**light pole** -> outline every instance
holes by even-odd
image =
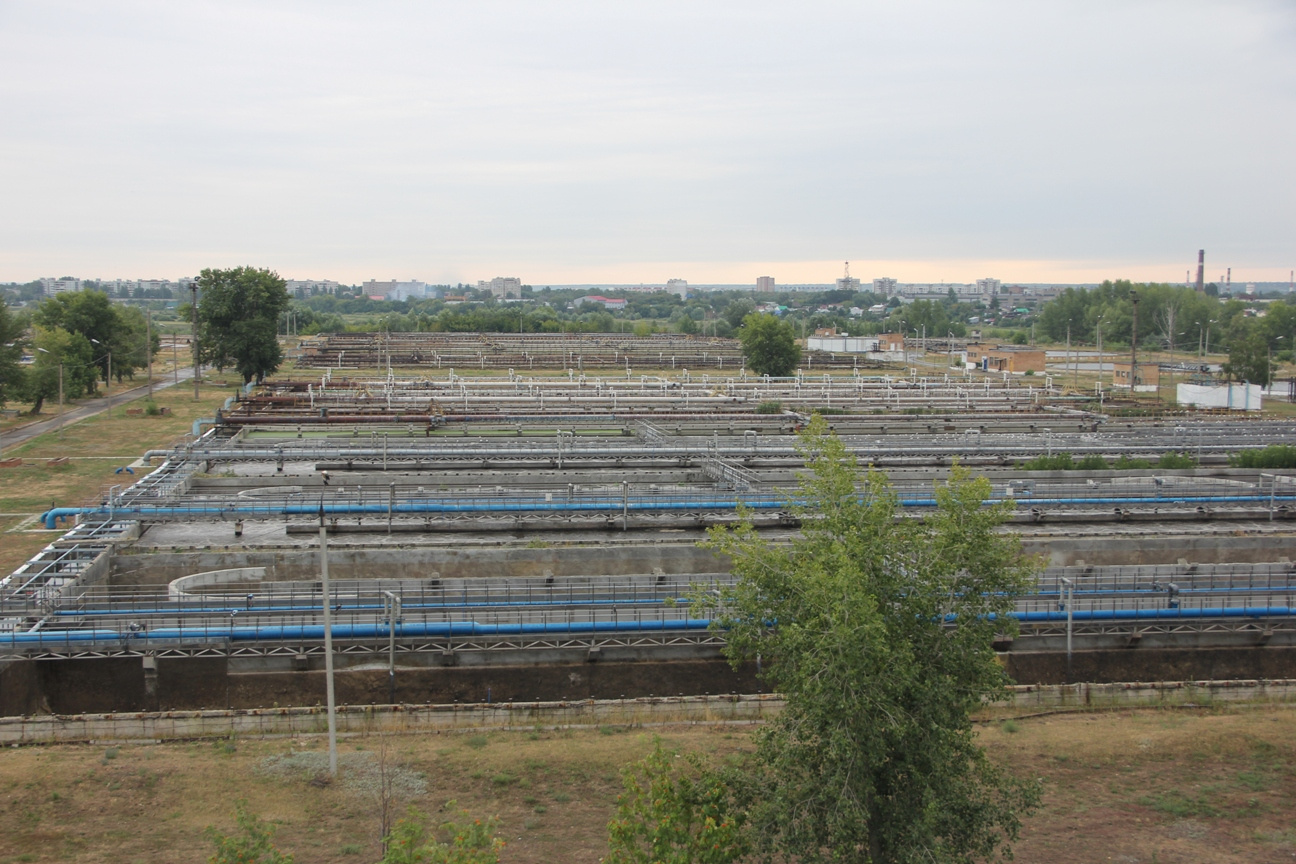
[[[1102,402],[1103,388],[1102,390],[1104,358],[1102,344],[1102,325],[1105,321],[1105,317],[1100,317],[1096,323],[1098,362],[1097,386],[1100,402]]]
[[[107,363],[106,390],[106,397],[111,398],[112,360],[112,353],[109,348],[107,351]],[[91,342],[101,347],[107,347],[97,339],[91,338]]]

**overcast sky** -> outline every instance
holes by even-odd
[[[766,274],[784,283],[831,281],[849,258],[854,276],[921,281],[1079,281],[1122,277],[1179,281],[1205,247],[1208,280],[1232,266],[1234,281],[1285,279],[1296,264],[1296,2],[1225,2],[738,2],[242,2],[0,0],[0,281],[52,276],[167,279],[240,263],[274,268],[287,278],[406,279],[453,283],[514,274],[527,283],[748,282]]]

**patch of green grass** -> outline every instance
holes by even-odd
[[[1009,734],[1014,734],[1020,731],[1020,725],[1015,721],[1011,719],[1007,719],[1002,722],[1001,727],[1002,731]]]
[[[363,848],[361,844],[349,843],[341,846],[339,851],[344,855],[357,855],[362,854]]]
[[[1272,784],[1271,778],[1262,772],[1256,771],[1243,771],[1238,774],[1236,779],[1239,785],[1252,791],[1262,791],[1269,788]]]
[[[488,745],[489,741],[488,737],[485,735],[477,734],[468,737],[466,741],[467,746],[474,749],[482,749]]]
[[[1143,796],[1138,799],[1138,804],[1178,818],[1203,817],[1208,818],[1221,816],[1220,810],[1210,802],[1207,790],[1196,796],[1189,795],[1177,790],[1172,790],[1153,796]]]
[[[519,779],[516,775],[510,774],[506,772],[502,772],[491,777],[491,783],[496,786],[509,786],[517,783]]]
[[[564,791],[560,791],[551,796],[553,801],[559,803],[567,803],[571,801],[571,795]]]

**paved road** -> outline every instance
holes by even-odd
[[[75,422],[101,413],[111,408],[146,396],[149,387],[145,384],[125,390],[115,390],[111,396],[78,406],[65,412],[61,417],[56,415],[48,419],[29,424],[4,432],[0,442],[6,448],[15,446],[47,432],[55,431],[60,425]],[[167,375],[164,379],[156,377],[153,386],[155,391],[177,385],[173,375]],[[179,369],[179,380],[182,382],[191,380],[193,376],[192,367]],[[50,403],[47,399],[45,407],[50,407]]]

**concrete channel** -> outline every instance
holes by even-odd
[[[973,466],[1016,512],[1007,528],[1050,568],[1022,607],[1022,635],[996,647],[1019,683],[1047,685],[1153,680],[1296,678],[1296,580],[1289,562],[1296,519],[1296,475],[1228,467],[1231,454],[1296,439],[1293,422],[1212,415],[1120,420],[1041,381],[949,375],[925,379],[839,368],[783,380],[677,369],[622,375],[611,369],[471,378],[442,369],[420,375],[356,378],[325,368],[314,381],[287,381],[243,394],[182,446],[146,455],[158,470],[88,506],[52,508],[45,521],[68,532],[0,583],[0,715],[121,711],[248,710],[313,704],[321,698],[322,647],[318,637],[320,527],[327,531],[340,636],[336,652],[342,701],[357,704],[629,699],[760,693],[756,668],[732,670],[721,659],[722,636],[677,604],[694,582],[727,578],[728,563],[696,545],[710,525],[731,523],[740,504],[772,540],[798,531],[794,483],[804,464],[795,433],[817,408],[861,462],[887,472],[904,503],[905,518],[920,518],[953,461]],[[1086,471],[1028,471],[1018,463],[1062,452],[1129,466]],[[176,581],[217,571],[240,571],[234,581],[198,590],[176,589]],[[1085,603],[1059,607],[1058,573],[1075,582]],[[1140,467],[1167,454],[1197,462],[1194,468]],[[1117,586],[1100,604],[1085,588]],[[457,609],[444,602],[456,590],[466,599]]]

